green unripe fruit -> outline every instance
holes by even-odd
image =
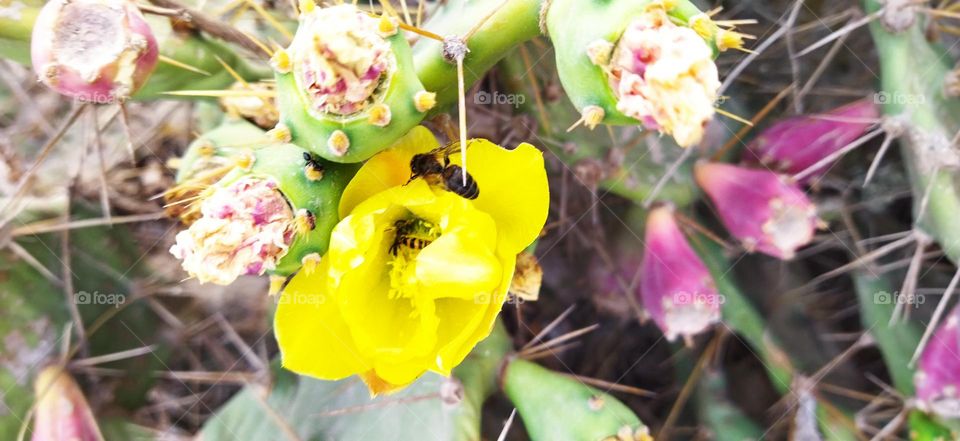
[[[621,0],[608,1],[598,0],[581,1],[577,0],[552,0],[547,13],[547,26],[556,54],[556,63],[558,74],[565,91],[576,108],[581,112],[589,106],[599,106],[603,111],[601,122],[607,124],[637,124],[637,120],[624,114],[617,110],[617,98],[609,83],[608,75],[603,66],[592,62],[587,48],[602,41],[609,42],[611,50],[631,21],[646,10],[650,2]]]
[[[287,252],[277,263],[276,268],[269,274],[285,276],[291,275],[301,267],[304,257],[315,253],[319,256],[326,252],[332,230],[339,220],[338,209],[340,197],[347,184],[359,168],[359,164],[342,164],[330,163],[317,158],[305,159],[305,150],[293,144],[279,143],[255,149],[253,153],[254,160],[249,170],[237,168],[218,182],[217,186],[226,186],[243,177],[259,177],[273,180],[289,204],[296,217],[294,235]]]
[[[700,37],[695,43],[715,57],[718,51],[714,42],[718,28],[710,19],[690,2],[683,0],[641,1],[631,0],[553,0],[549,5],[546,17],[546,24],[555,47],[558,73],[565,91],[582,116],[582,122],[592,129],[598,124],[626,125],[643,123],[650,128],[668,127],[664,131],[671,132],[671,126],[650,116],[641,122],[636,114],[631,115],[618,108],[619,97],[616,88],[620,78],[616,71],[634,69],[635,57],[618,57],[619,44],[627,29],[636,21],[642,19],[652,11],[665,13],[665,28],[680,26],[692,28]],[[621,66],[615,63],[629,58],[631,65]],[[638,66],[638,74],[642,75],[642,67]],[[653,101],[657,101],[655,97],[649,97]]]
[[[306,1],[297,33],[289,48],[275,54],[273,64],[276,71],[277,97],[281,123],[289,129],[293,142],[329,161],[344,163],[360,162],[388,147],[420,122],[432,105],[432,94],[425,91],[414,71],[410,47],[393,19],[371,17],[349,4],[317,9]]]
[[[339,220],[338,207],[342,192],[359,167],[355,164],[328,163],[295,145],[282,141],[289,135],[283,130],[264,131],[243,119],[229,119],[193,142],[180,160],[176,186],[167,192],[168,213],[179,217],[190,226],[189,232],[178,235],[177,244],[171,251],[184,262],[184,268],[201,281],[226,284],[242,273],[260,273],[259,267],[271,275],[290,276],[305,264],[315,264],[327,249],[331,231]],[[265,244],[270,248],[262,257],[250,252],[252,244]],[[246,269],[237,267],[233,260],[255,265]],[[237,234],[243,236],[235,246],[231,236]],[[218,226],[224,222],[231,222],[232,226]],[[239,258],[225,257],[236,252]],[[246,200],[246,203],[231,203],[235,200]]]

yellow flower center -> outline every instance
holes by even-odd
[[[389,299],[406,298],[413,298],[417,291],[417,280],[414,262],[420,251],[440,236],[440,229],[432,223],[418,218],[407,218],[396,221],[392,229],[394,233],[394,239],[389,250],[391,256],[388,260],[387,264],[389,268],[390,288],[388,294]]]

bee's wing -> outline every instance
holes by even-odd
[[[448,156],[461,152],[461,146],[459,141],[455,141],[443,146],[439,147],[430,152],[438,155],[442,154]],[[468,147],[475,140],[468,140],[467,143]]]
[[[455,142],[436,148],[429,153],[437,157],[446,156],[459,152],[460,148],[459,143]]]

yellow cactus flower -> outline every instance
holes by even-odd
[[[548,185],[541,151],[526,143],[510,151],[481,138],[468,142],[469,172],[480,189],[476,199],[465,198],[420,178],[411,181],[410,161],[414,155],[438,148],[438,142],[428,130],[418,126],[391,148],[368,160],[347,187],[340,201],[341,221],[333,230],[328,251],[314,271],[297,273],[283,291],[275,317],[275,329],[284,367],[298,373],[332,381],[358,374],[374,395],[403,388],[428,370],[448,376],[478,342],[489,334],[510,287],[517,255],[537,238],[545,222],[549,204]],[[460,154],[450,156],[451,162],[458,165]]]

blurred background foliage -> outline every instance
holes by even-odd
[[[510,50],[466,94],[470,137],[485,137],[505,146],[527,141],[544,150],[551,178],[551,215],[536,251],[546,275],[539,301],[506,304],[498,330],[458,368],[452,381],[430,374],[402,393],[370,400],[360,381],[323,382],[290,374],[278,366],[271,328],[273,304],[264,279],[245,278],[228,287],[201,286],[187,279],[167,251],[178,225],[163,216],[159,194],[172,184],[172,163],[193,139],[230,118],[217,101],[163,95],[170,91],[224,89],[235,83],[225,64],[249,81],[271,76],[255,52],[204,34],[173,32],[166,17],[150,16],[165,55],[193,66],[197,73],[164,62],[129,107],[137,160],[129,163],[115,107],[101,107],[97,122],[84,118],[75,123],[34,178],[31,193],[14,207],[6,203],[39,148],[69,114],[70,104],[40,86],[26,66],[28,51],[24,27],[41,2],[34,0],[0,0],[0,195],[0,310],[0,439],[14,439],[27,424],[34,399],[32,382],[38,366],[64,361],[85,392],[107,439],[467,440],[504,439],[559,439],[552,429],[578,440],[595,427],[643,421],[659,439],[869,439],[903,414],[913,391],[909,360],[930,315],[956,268],[956,215],[948,194],[934,193],[930,216],[915,229],[914,213],[930,176],[916,170],[916,138],[898,137],[869,186],[862,182],[883,138],[879,136],[844,157],[810,193],[828,226],[793,261],[785,262],[716,244],[711,236],[693,235],[695,247],[708,263],[725,298],[724,323],[687,345],[669,343],[645,317],[635,298],[646,199],[670,200],[705,230],[722,231],[689,176],[691,165],[731,143],[728,160],[759,130],[782,117],[825,111],[883,90],[930,97],[923,106],[886,109],[922,130],[956,134],[956,99],[945,99],[939,87],[960,54],[952,16],[919,13],[922,22],[905,36],[890,37],[871,14],[876,3],[764,0],[701,2],[704,10],[722,6],[720,17],[757,20],[744,30],[757,36],[752,53],[725,53],[718,61],[724,85],[722,108],[749,119],[760,114],[753,132],[731,118],[717,116],[706,139],[664,183],[660,179],[682,155],[672,141],[631,127],[566,130],[578,117],[558,82],[549,39],[539,36]],[[256,9],[263,8],[290,30],[295,22],[287,1],[193,1],[189,6],[267,41],[287,41]],[[913,411],[889,436],[914,439],[957,439],[939,422]],[[908,308],[910,321],[889,326],[893,305],[882,296],[909,288],[923,301]],[[601,391],[610,395],[600,417],[580,422],[577,418]],[[523,103],[483,103],[473,99],[478,93],[522,95]],[[116,305],[76,301],[83,294],[122,297]],[[102,167],[91,150],[99,131],[104,149]],[[954,170],[939,170],[934,178],[955,186]],[[802,51],[836,32],[836,38],[808,54]],[[572,394],[569,402],[549,399],[558,390]],[[514,407],[528,426],[509,423]],[[104,183],[111,217],[102,211]],[[930,6],[952,12],[953,1]],[[571,333],[576,338],[541,346]],[[501,0],[481,0],[487,8]]]

